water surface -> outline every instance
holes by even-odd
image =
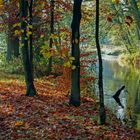
[[[140,130],[140,70],[137,69],[131,66],[127,66],[127,67],[120,64],[115,60],[117,59],[104,59],[103,62],[103,76],[105,99],[105,105],[113,111],[116,115],[116,116],[122,120],[125,119],[127,120],[127,124],[129,122],[132,122],[133,127],[134,127]],[[120,98],[122,103],[124,107],[124,109],[123,109],[120,107],[118,105],[114,100],[112,97],[112,95],[123,85],[127,86],[126,87],[125,90],[121,93]],[[97,67],[98,69],[98,65],[97,63]]]

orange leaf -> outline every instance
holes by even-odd
[[[16,121],[15,124],[15,126],[23,126],[24,124],[24,122],[22,121]]]

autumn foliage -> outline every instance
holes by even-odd
[[[33,2],[32,14],[33,18],[28,17],[29,11],[27,11],[27,17],[20,17],[19,6],[19,1],[17,0],[6,1],[0,0],[0,32],[5,33],[8,39],[19,38],[19,50],[25,47],[31,55],[29,57],[31,60],[34,55],[34,66],[35,70],[31,69],[27,79],[31,76],[31,72],[38,73],[39,76],[33,75],[36,79],[31,81],[34,82],[38,94],[33,97],[26,97],[25,94],[26,91],[23,76],[20,80],[18,73],[16,76],[5,73],[2,79],[3,73],[1,74],[0,83],[0,140],[70,140],[98,140],[102,139],[113,140],[123,140],[140,139],[140,134],[135,129],[127,128],[106,108],[107,116],[107,121],[105,125],[100,126],[98,117],[99,113],[99,102],[90,84],[95,84],[97,78],[93,73],[91,74],[90,68],[94,68],[96,61],[96,51],[86,51],[89,38],[89,32],[93,32],[93,23],[89,24],[94,19],[95,12],[91,7],[87,9],[86,5],[82,5],[83,10],[82,11],[83,18],[81,20],[81,24],[85,29],[81,29],[81,38],[78,40],[77,38],[71,41],[71,35],[70,22],[72,15],[72,8],[73,4],[71,0],[54,0],[54,22],[53,33],[50,32],[51,12],[51,4],[49,0],[43,1],[39,0]],[[81,106],[76,108],[68,104],[71,90],[71,72],[77,68],[80,68],[80,78],[81,102]],[[76,66],[72,63],[76,60],[71,55],[71,43],[79,44],[80,41],[81,43],[80,65]],[[114,25],[112,26],[120,24],[116,20],[118,17],[118,13],[110,10],[102,16],[105,17],[105,24]],[[133,16],[130,13],[122,18],[122,24],[127,25],[129,29],[134,22]],[[46,67],[50,58],[52,58],[52,70],[47,77]],[[121,5],[121,0],[112,0],[112,2],[116,7]],[[21,29],[21,19],[22,24],[26,23],[26,28]],[[102,9],[103,13],[108,8],[103,7]],[[95,42],[90,43],[93,48]],[[52,40],[52,45],[50,48],[50,40]],[[37,65],[39,68],[38,72],[36,69]],[[92,29],[86,27],[90,25]],[[32,44],[30,48],[26,46]],[[21,44],[21,35],[23,40]],[[23,50],[23,54],[27,54]],[[21,54],[18,59],[21,59]],[[92,94],[92,99],[89,94]],[[86,49],[81,50],[82,47]],[[29,68],[30,64],[26,67]],[[39,73],[44,72],[42,75]],[[31,20],[33,24],[30,24]],[[24,44],[27,40],[27,44]],[[26,83],[30,85],[28,81]]]
[[[108,120],[106,125],[100,126],[98,123],[98,103],[96,100],[83,95],[82,98],[82,103],[79,108],[73,107],[68,105],[68,87],[63,88],[63,83],[60,84],[60,80],[62,82],[65,77],[45,77],[42,79],[36,79],[35,82],[39,96],[27,98],[24,94],[25,92],[25,88],[24,83],[19,80],[14,79],[17,77],[11,77],[11,81],[6,81],[0,80],[0,122],[1,120],[0,127],[0,139],[45,139],[53,140],[64,139],[84,139],[88,140],[107,139],[111,140],[114,139],[118,139],[130,140],[134,138],[139,139],[140,137],[136,131],[132,129],[126,128],[112,115],[108,114]]]

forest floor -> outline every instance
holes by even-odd
[[[12,76],[5,74],[1,74],[0,87],[0,140],[140,140],[140,133],[134,129],[128,128],[124,126],[118,121],[114,115],[112,115],[107,109],[107,123],[104,125],[98,125],[98,109],[99,105],[96,99],[90,98],[85,95],[82,96],[81,101],[82,102],[80,107],[74,107],[68,105],[68,92],[61,81],[64,80],[64,77],[55,77],[51,76],[40,79],[35,80],[35,84],[37,91],[38,95],[34,97],[29,97],[25,96],[25,85],[22,77],[17,79],[17,76]]]

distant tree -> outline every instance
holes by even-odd
[[[74,0],[73,9],[73,18],[71,26],[72,30],[72,57],[74,57],[73,65],[75,66],[75,69],[72,70],[71,77],[71,94],[69,103],[72,105],[76,106],[80,106],[80,50],[79,46],[80,38],[80,28],[81,12],[81,8],[82,0]]]
[[[27,24],[28,14],[28,1],[24,0],[20,0],[20,20],[22,33],[21,36],[22,54],[23,63],[25,75],[26,87],[26,95],[28,96],[32,96],[36,95],[36,92],[33,81],[33,75],[31,65],[32,67],[32,61],[30,60],[29,53],[29,45],[28,47],[29,41],[29,37],[27,36],[28,32],[27,34],[27,28],[28,22]]]
[[[96,41],[96,46],[98,55],[99,65],[99,76],[98,83],[99,91],[100,107],[99,112],[100,120],[100,124],[105,124],[106,118],[106,114],[104,104],[104,99],[103,84],[103,73],[102,75],[103,71],[103,68],[102,59],[100,46],[99,39],[99,0],[96,0],[96,34],[95,32],[96,38],[95,37]]]
[[[8,29],[7,44],[7,54],[6,59],[8,63],[12,58],[14,55],[14,57],[18,57],[19,55],[19,41],[18,37],[15,37],[12,32],[11,27],[12,29],[11,25],[7,25],[9,26]]]
[[[14,31],[13,26],[18,20],[19,23],[19,19],[17,15],[16,14],[17,10],[18,12],[18,7],[15,1],[14,2],[10,0],[8,1],[6,1],[2,4],[4,4],[4,7],[8,7],[9,8],[5,9],[5,14],[2,15],[7,23],[8,26],[7,31],[7,54],[6,58],[8,63],[10,61],[12,57],[18,57],[19,55],[19,39],[18,37],[14,35]],[[5,15],[7,14],[8,16]]]

